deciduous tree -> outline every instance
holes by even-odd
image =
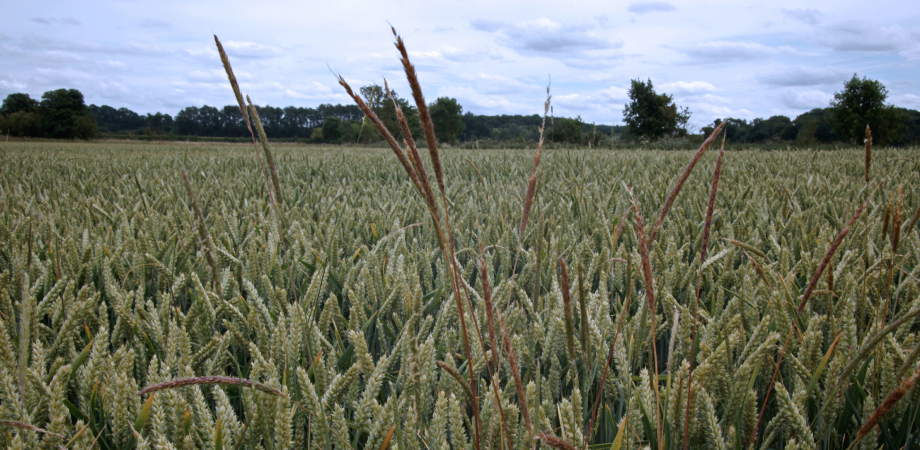
[[[455,98],[440,97],[429,106],[429,112],[434,128],[436,135],[439,140],[453,144],[456,142],[458,136],[464,131],[466,127],[463,121],[463,108]]]
[[[667,136],[682,136],[687,134],[686,127],[691,114],[688,109],[679,107],[673,103],[673,96],[664,93],[660,94],[656,93],[650,79],[645,82],[638,80],[631,80],[631,86],[628,92],[630,102],[624,106],[624,120],[628,126],[628,133],[634,136],[658,139]]]
[[[906,118],[903,113],[892,105],[886,103],[888,92],[884,85],[876,80],[871,80],[864,77],[860,79],[855,75],[844,84],[844,90],[835,93],[834,98],[831,102],[832,111],[831,122],[836,132],[845,139],[857,144],[861,144],[865,136],[865,129],[868,124],[871,128],[874,144],[883,145],[898,141],[904,130],[904,122]]]

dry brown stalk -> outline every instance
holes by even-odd
[[[194,385],[237,385],[245,387],[253,388],[278,397],[289,399],[288,396],[277,389],[252,380],[221,376],[204,376],[202,377],[192,377],[179,379],[163,382],[148,386],[137,392],[138,396],[162,390],[182,387]]]
[[[918,207],[915,212],[910,222],[907,226],[905,236],[909,237],[920,217],[920,205],[918,205]]]
[[[196,216],[196,221],[198,225],[198,231],[205,255],[206,260],[211,269],[212,275],[212,284],[219,297],[222,297],[219,278],[219,271],[214,257],[215,253],[202,213],[198,205],[197,199],[187,175],[186,171],[183,167],[181,173],[190,201],[191,205]]]
[[[562,439],[554,435],[549,432],[536,433],[536,437],[551,447],[559,449],[568,450],[577,450],[574,446]]]
[[[873,429],[881,420],[906,394],[911,389],[920,381],[920,368],[918,368],[911,377],[907,378],[893,391],[888,395],[882,403],[859,430],[854,440],[849,447],[850,450]]]
[[[443,196],[446,194],[441,164],[438,153],[437,142],[427,105],[424,98],[417,76],[415,69],[409,60],[408,53],[403,41],[394,28],[390,27],[396,40],[395,45],[401,55],[401,59],[418,111],[420,120],[426,140],[438,184]]]
[[[649,235],[648,241],[653,242],[662,224],[676,197],[679,192],[697,163],[721,131],[726,122],[721,122],[692,157],[690,161],[672,188],[659,214]]]
[[[633,201],[633,206],[635,226],[639,242],[639,248],[643,273],[647,303],[651,314],[655,315],[655,300],[653,284],[653,274],[651,269],[650,260],[648,252],[648,240],[646,236],[643,218],[640,210],[637,204]]]
[[[653,361],[654,377],[652,381],[656,399],[656,417],[657,441],[660,447],[664,444],[661,438],[661,420],[658,372],[657,338],[656,325],[657,318],[653,282],[653,277],[648,250],[648,240],[645,233],[643,219],[637,203],[633,199],[633,209],[635,213],[635,223],[639,244],[640,256],[642,260],[642,266],[645,283],[645,288],[647,300],[651,317],[651,347],[653,351]],[[687,169],[693,169],[691,164]],[[663,213],[658,219],[663,219]],[[713,140],[711,136],[707,141]],[[665,209],[661,212],[666,213]],[[686,171],[687,175],[690,171]]]
[[[456,369],[442,361],[438,361],[437,363],[439,367],[440,367],[453,377],[464,390],[467,396],[467,399],[472,402],[473,398],[473,394],[469,384],[464,380],[462,376]]]
[[[0,420],[0,426],[10,426],[16,428],[24,429],[32,431],[64,438],[64,436],[57,433],[51,432],[27,423],[17,421],[7,420]]]
[[[412,163],[416,174],[421,182],[423,192],[423,196],[428,204],[429,209],[434,212],[432,213],[434,220],[440,221],[440,217],[437,213],[437,208],[435,205],[435,197],[428,180],[428,176],[418,152],[416,144],[413,138],[406,118],[399,104],[394,97],[392,91],[388,88],[388,83],[384,80],[385,86],[384,88],[392,102],[401,128],[405,137],[404,142],[410,162]]]
[[[871,337],[867,337],[858,351],[843,370],[840,375],[836,384],[838,388],[844,384],[845,380],[848,380],[850,374],[856,367],[861,360],[871,354],[882,339],[889,334],[895,331],[907,322],[912,321],[915,316],[920,315],[920,308],[913,308],[907,312],[901,317],[886,326]]]
[[[444,213],[444,229],[440,228],[438,224],[440,218],[435,201],[435,196],[422,162],[404,114],[393,96],[385,79],[385,89],[393,102],[399,124],[406,138],[404,142],[409,151],[409,156],[415,167],[416,173],[424,190],[423,195],[428,204],[430,212],[438,228],[443,253],[450,258],[451,276],[457,296],[458,305],[461,302],[458,279],[460,271],[455,259],[445,191],[442,183],[440,189]],[[497,383],[492,383],[494,395],[498,404],[500,417],[503,424],[506,422],[504,412],[500,400]],[[485,354],[485,348],[475,314],[471,314],[476,332],[483,354]],[[440,171],[440,162],[437,155],[436,144],[429,143],[429,150],[434,145],[434,152],[430,155],[437,171]],[[509,427],[503,426],[509,447],[512,445],[512,438]],[[466,297],[471,313],[473,312],[473,306],[467,291]],[[472,371],[472,365],[470,365],[470,382],[474,383],[474,377]],[[408,57],[404,54],[403,59],[404,64],[409,64]],[[439,178],[439,182],[443,182],[443,178]],[[490,377],[493,369],[489,369]],[[418,95],[422,93],[419,88]],[[462,288],[466,290],[465,283]],[[401,39],[397,42],[401,45]],[[412,93],[416,93],[415,88]]]
[[[844,229],[838,235],[832,243],[824,257],[818,269],[813,276],[809,285],[802,297],[802,300],[797,310],[798,315],[802,313],[807,302],[814,290],[814,288],[822,273],[827,266],[831,258],[848,233],[852,224],[856,221],[868,204],[867,199],[860,207]],[[752,446],[757,436],[757,431],[761,422],[781,364],[789,342],[796,328],[795,321],[789,331],[782,349],[779,354],[774,370],[763,404],[753,431],[751,440],[748,446]]]
[[[566,335],[566,344],[570,360],[575,360],[574,332],[574,327],[572,313],[571,300],[569,286],[569,279],[565,262],[560,257],[559,261],[561,272],[560,281],[563,298],[564,316]]]
[[[870,179],[871,159],[872,141],[872,137],[870,128],[867,123],[865,135],[865,182],[868,186]]]
[[[389,444],[390,443],[395,430],[395,424],[391,426],[391,427],[384,439],[381,445],[380,450],[385,450],[388,448]],[[345,443],[348,444],[347,440]]]
[[[386,127],[370,107],[354,92],[350,86],[341,75],[337,75],[339,84],[346,90],[346,92],[353,100],[375,127],[379,133],[393,150],[397,158],[421,194],[422,190],[418,177],[398,143]]]
[[[520,369],[517,362],[515,352],[508,334],[503,315],[499,312],[499,322],[504,346],[508,356],[509,364],[515,384],[522,417],[524,421],[529,437],[532,433],[532,426],[527,405],[523,382],[520,373]]]
[[[520,227],[520,235],[523,236],[527,225],[537,184],[538,168],[541,157],[544,139],[545,118],[551,103],[550,87],[548,85],[547,90],[547,98],[544,105],[544,113],[541,125],[539,129],[539,139],[537,145],[537,150],[534,155],[533,164],[533,169],[530,177],[528,181],[528,185],[525,197],[522,217]]]
[[[807,302],[815,288],[821,275],[828,265],[835,252],[849,232],[851,227],[867,206],[869,200],[866,200],[856,212],[847,225],[837,236],[828,249],[817,270],[813,276],[803,296],[797,309],[799,315],[802,313]]]
[[[460,323],[468,363],[470,388],[473,393],[472,398],[475,430],[474,434],[475,448],[480,450],[480,431],[481,427],[475,385],[475,379],[469,342],[469,334],[466,328],[460,284],[458,279],[461,275],[454,253],[445,193],[442,188],[442,198],[444,205],[444,229],[441,225],[434,197],[427,176],[423,177],[414,170],[409,160],[389,132],[376,115],[339,75],[338,80],[359,107],[374,124],[378,131],[391,147],[412,180],[427,206],[437,233],[442,252],[448,265],[451,285],[458,308]],[[501,418],[504,423],[504,417],[498,397],[497,386],[493,384]],[[477,324],[475,330],[484,353],[484,344]],[[467,292],[467,302],[472,313],[472,303]],[[476,324],[476,314],[471,314],[474,324]],[[507,438],[511,443],[510,429],[508,429]]]
[[[895,209],[893,214],[891,230],[891,241],[892,255],[896,254],[900,239],[901,230],[902,224],[902,207],[900,199],[895,205]]]
[[[725,137],[723,133],[723,138],[722,143],[714,172],[710,196],[706,215],[702,241],[701,246],[700,267],[698,275],[698,281],[695,293],[694,316],[693,321],[691,345],[691,350],[688,381],[688,393],[692,386],[692,380],[695,356],[695,345],[697,334],[698,314],[700,293],[702,277],[702,268],[708,249],[708,245],[715,200],[717,193],[724,153]],[[685,418],[685,429],[683,447],[686,450],[688,443],[689,436],[690,406],[690,395],[688,394]]]

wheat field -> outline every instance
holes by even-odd
[[[656,236],[648,233],[693,152],[574,150],[545,151],[535,172],[532,151],[439,151],[445,201],[434,206],[443,221],[447,208],[453,265],[446,257],[433,214],[391,150],[274,146],[277,187],[251,146],[41,143],[9,143],[1,154],[0,195],[0,442],[5,448],[130,449],[334,449],[729,448],[848,448],[879,406],[902,394],[854,446],[863,448],[916,446],[920,422],[920,388],[915,387],[920,346],[920,232],[915,230],[920,196],[916,150],[874,149],[869,170],[863,148],[824,152],[725,151],[711,221],[706,220],[718,150],[704,154],[677,195]],[[536,173],[529,219],[522,224],[530,176]],[[821,261],[844,229],[848,231],[825,265]],[[700,261],[706,223],[712,224],[705,259]]]

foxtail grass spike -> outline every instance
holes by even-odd
[[[648,237],[648,241],[653,242],[667,214],[671,208],[675,199],[695,166],[699,160],[711,145],[722,130],[726,122],[722,121],[704,142],[693,156],[690,161],[673,186],[658,216]]]
[[[435,173],[439,188],[443,195],[446,195],[445,187],[442,168],[437,146],[437,140],[427,105],[422,92],[414,66],[410,62],[407,50],[401,36],[399,36],[394,27],[390,27],[396,41],[394,44],[400,53],[402,59],[400,59],[407,77],[416,105]]]

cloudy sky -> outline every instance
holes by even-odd
[[[825,106],[853,73],[882,81],[890,92],[889,102],[920,110],[920,4],[910,0],[865,2],[803,1],[746,2],[713,0],[567,2],[451,0],[436,2],[407,0],[403,1],[246,2],[229,0],[219,2],[162,0],[158,2],[34,0],[7,4],[0,22],[0,96],[22,91],[36,97],[53,88],[78,88],[90,103],[127,107],[141,113],[159,111],[174,114],[185,106],[233,104],[211,34],[223,40],[242,87],[257,104],[311,106],[321,103],[348,103],[330,70],[340,73],[355,87],[387,80],[401,96],[409,97],[388,26],[392,24],[404,37],[429,102],[442,95],[457,98],[467,111],[482,114],[540,114],[550,77],[555,115],[580,116],[587,122],[620,124],[630,79],[651,79],[658,91],[673,94],[676,102],[691,109],[693,125],[702,126],[717,117],[755,118],[781,114],[793,117],[813,108]]]

